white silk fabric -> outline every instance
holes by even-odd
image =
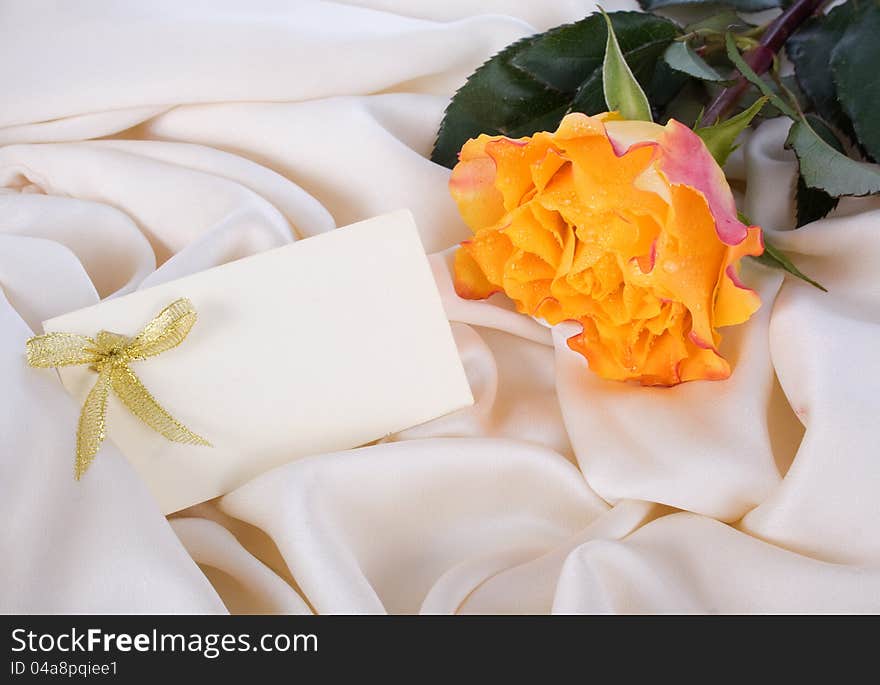
[[[501,295],[479,303],[457,299],[448,274],[451,248],[468,234],[446,190],[449,171],[427,160],[447,99],[478,64],[519,37],[582,17],[595,8],[591,2],[361,0],[345,3],[256,0],[55,3],[38,0],[0,6],[0,598],[2,612],[556,613],[880,612],[880,231],[880,204],[870,199],[844,201],[833,216],[792,232],[795,163],[783,146],[787,122],[767,121],[728,164],[742,207],[799,266],[830,289],[827,294],[754,264],[742,276],[761,293],[763,307],[746,325],[724,332],[723,351],[735,366],[732,379],[654,390],[600,380],[565,345],[566,327],[552,331],[512,311]],[[26,367],[23,342],[49,317],[401,207],[414,211],[476,400],[475,406],[363,448],[294,460],[219,498],[165,519],[115,446],[107,443],[82,482],[72,480],[72,459],[78,407],[56,380]],[[291,378],[290,403],[308,402]],[[606,9],[636,8],[625,1],[605,3]]]

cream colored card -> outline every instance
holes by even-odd
[[[130,366],[159,403],[182,423],[214,444],[212,448],[170,442],[133,416],[112,393],[107,412],[107,433],[148,484],[165,514],[226,493],[265,471],[299,457],[355,447],[469,405],[474,402],[411,213],[401,210],[45,321],[44,329],[94,336],[100,329],[133,336],[169,303],[185,296],[195,305],[199,319],[181,345]],[[97,375],[81,366],[59,368],[62,383],[81,404]]]

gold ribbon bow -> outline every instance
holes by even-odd
[[[180,423],[156,401],[129,366],[131,362],[143,360],[174,348],[184,340],[197,319],[197,314],[190,300],[182,298],[168,305],[133,338],[101,330],[94,339],[87,336],[67,333],[50,333],[30,338],[26,343],[28,364],[33,367],[51,367],[88,364],[90,369],[98,374],[98,378],[83,404],[78,424],[75,475],[77,481],[85,473],[105,438],[105,419],[108,396],[111,388],[131,412],[150,427],[171,441],[188,444],[210,446],[209,442]]]

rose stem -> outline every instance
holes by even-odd
[[[764,73],[770,68],[777,53],[791,34],[827,0],[797,0],[768,25],[757,45],[746,52],[743,57],[746,63],[759,75]],[[744,77],[740,76],[734,84],[723,90],[707,108],[702,119],[702,126],[712,125],[724,117],[737,102],[750,84]]]

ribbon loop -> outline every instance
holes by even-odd
[[[189,299],[181,298],[168,305],[133,338],[113,332],[100,331],[94,339],[87,336],[65,333],[52,333],[33,337],[26,342],[27,361],[30,366],[43,368],[55,366],[86,365],[98,374],[98,379],[87,396],[81,411],[78,425],[75,476],[77,480],[84,474],[93,460],[106,436],[106,408],[111,388],[131,412],[148,426],[169,440],[180,443],[209,446],[209,442],[183,425],[157,402],[130,367],[129,363],[157,355],[179,345],[186,337],[197,319],[196,311]]]
[[[94,349],[96,342],[92,338],[80,335],[64,333],[50,333],[45,335],[34,337],[27,341],[27,361],[30,366],[41,368],[87,364],[94,361]]]
[[[135,338],[130,349],[131,353],[138,358],[144,358],[157,355],[180,344],[186,337],[197,320],[197,314],[189,299],[179,299],[166,307],[151,321],[144,328]]]

